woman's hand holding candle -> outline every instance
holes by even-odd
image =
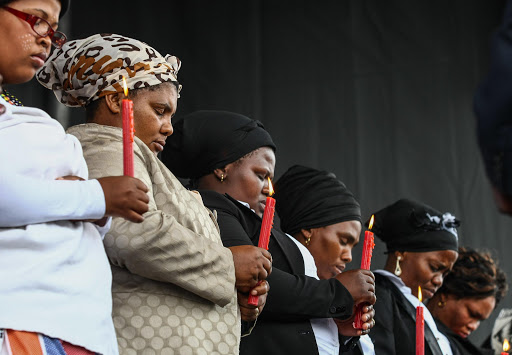
[[[362,258],[361,263],[361,269],[368,270],[370,269],[373,250],[375,245],[374,240],[374,234],[370,231],[373,225],[374,217],[372,214],[369,225],[369,230],[365,232],[365,238],[364,242]],[[356,329],[363,329],[363,318],[362,320],[363,311],[362,306],[363,308],[364,304],[358,304],[356,307],[353,327]]]
[[[229,247],[233,257],[235,268],[235,274],[236,280],[235,287],[240,291],[244,293],[248,293],[258,284],[258,280],[266,280],[271,271],[272,264],[271,261],[272,259],[270,253],[266,250],[250,245],[242,245],[238,246]]]
[[[375,311],[372,305],[366,305],[361,308],[362,312],[361,318],[363,321],[361,328],[356,329],[353,325],[354,320],[354,316],[346,320],[334,319],[338,329],[338,333],[339,333],[345,336],[360,336],[368,333],[374,327],[375,323],[374,317],[375,315]]]

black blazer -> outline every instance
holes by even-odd
[[[276,229],[272,229],[269,245],[269,250],[273,258],[272,274],[267,279],[270,289],[266,304],[251,334],[242,338],[240,354],[319,354],[309,318],[334,318],[347,319],[352,315],[353,299],[347,289],[337,279],[319,280],[304,275],[304,263],[300,250],[290,238]],[[210,191],[200,191],[204,204],[209,208],[216,211],[223,244],[227,247],[239,245],[258,245],[261,220],[254,212],[229,196]]]
[[[369,334],[374,343],[376,355],[392,355],[415,354],[415,328],[416,310],[407,299],[400,291],[387,277],[375,273],[376,285],[376,293],[377,301],[374,307],[375,311],[375,319],[376,323]],[[425,322],[425,355],[443,355],[434,335]]]

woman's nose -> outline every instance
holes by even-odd
[[[442,286],[443,280],[443,275],[441,274],[436,274],[432,280],[432,282],[435,286],[439,287]]]
[[[346,263],[350,263],[352,260],[352,255],[350,250],[344,250],[342,253],[342,260]]]
[[[164,123],[161,128],[161,133],[165,135],[165,136],[169,136],[172,135],[173,131],[173,127],[171,121],[170,123],[170,120]]]
[[[470,322],[467,326],[468,329],[472,332],[476,330],[479,326],[480,321],[476,320],[474,320]]]
[[[48,54],[50,54],[49,53],[51,46],[51,40],[49,36],[45,36],[47,37],[38,37],[37,40],[38,43],[42,44]]]

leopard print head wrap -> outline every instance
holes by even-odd
[[[67,106],[86,106],[91,102],[110,94],[123,92],[123,84],[122,80],[124,75],[129,90],[148,87],[171,81],[178,85],[178,98],[181,87],[178,82],[177,76],[181,63],[177,57],[168,55],[164,57],[153,48],[140,41],[117,34],[97,34],[86,38],[67,42],[62,48],[54,51],[45,64],[37,73],[37,80],[44,86],[52,90],[59,101]]]

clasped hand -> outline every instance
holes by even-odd
[[[242,245],[229,248],[233,255],[235,270],[236,281],[235,285],[237,289],[238,297],[238,302],[241,312],[242,320],[247,321],[254,321],[263,309],[270,286],[266,280],[272,269],[272,259],[271,255],[267,250],[250,245]],[[258,296],[258,306],[250,305],[248,302],[249,295]]]
[[[374,318],[375,312],[372,306],[376,303],[375,288],[375,278],[372,272],[368,270],[359,269],[355,270],[351,270],[338,274],[336,277],[347,289],[352,296],[354,303],[354,310],[352,315],[349,319],[343,320],[335,319],[340,334],[347,336],[358,336],[368,334],[370,330],[375,324]],[[355,314],[356,305],[360,304],[365,304],[362,317],[363,323],[363,329],[355,329],[353,325]]]

